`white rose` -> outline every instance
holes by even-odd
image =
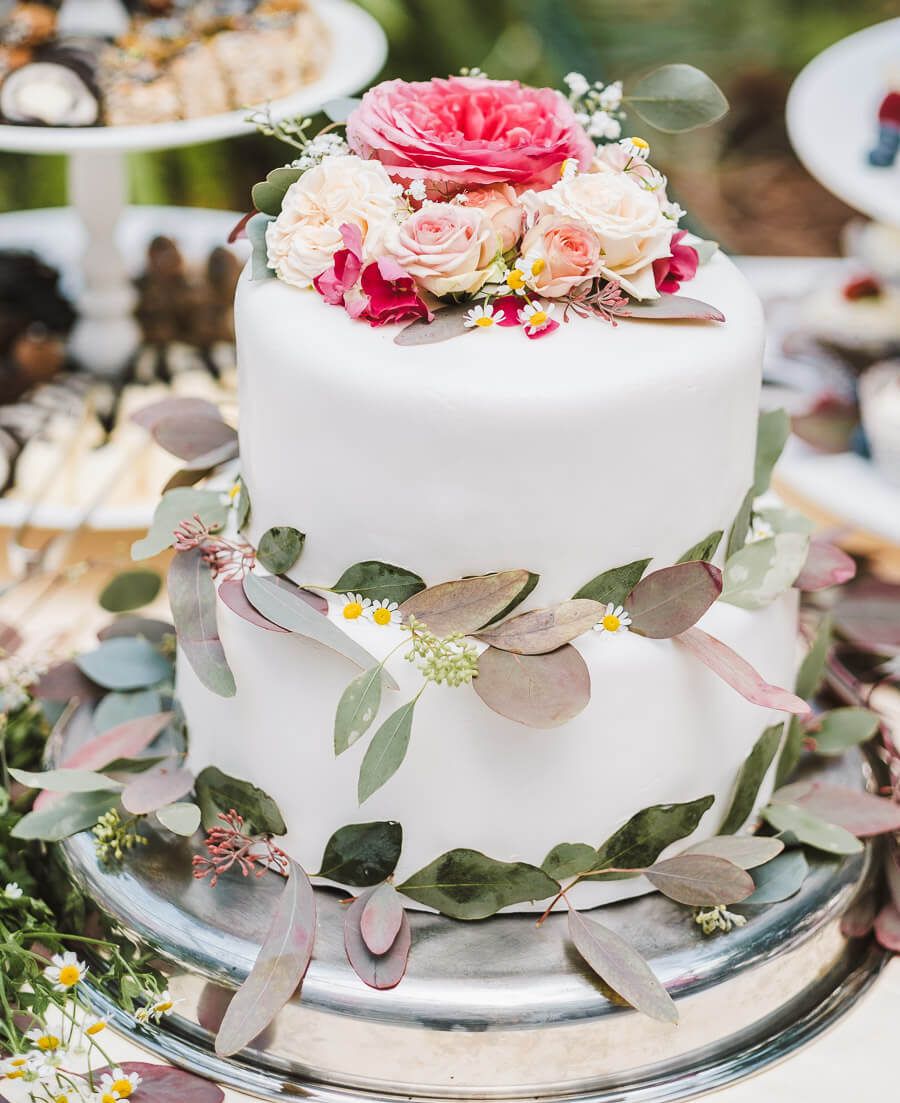
[[[367,260],[378,257],[384,235],[400,206],[397,189],[380,162],[347,155],[327,158],[303,174],[286,192],[279,216],[267,226],[266,237],[269,263],[281,280],[299,287],[310,287],[313,280],[329,268],[335,252],[344,247],[340,231],[341,224],[353,224],[360,228],[363,239],[363,255]]]
[[[422,287],[436,296],[473,293],[481,288],[489,277],[499,276],[498,256],[500,247],[500,237],[484,208],[447,203],[429,202],[404,221],[389,228],[384,238],[384,253],[395,260]]]
[[[670,255],[670,241],[676,225],[662,213],[656,195],[646,189],[628,173],[606,171],[580,174],[558,183],[546,191],[527,193],[521,198],[531,221],[546,213],[582,222],[592,228],[599,238],[603,253],[600,273],[620,283],[627,293],[639,299],[658,298],[652,267],[653,260]]]

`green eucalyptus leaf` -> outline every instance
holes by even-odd
[[[743,901],[743,905],[764,905],[778,902],[789,898],[798,892],[809,871],[808,863],[802,849],[792,849],[780,855],[765,865],[753,871],[753,879],[756,887],[754,892]]]
[[[247,222],[246,233],[252,247],[251,260],[251,280],[255,281],[276,278],[276,273],[269,263],[266,236],[267,227],[274,220],[265,214],[256,214]]]
[[[542,870],[549,876],[559,881],[573,877],[579,874],[595,868],[598,858],[596,849],[586,844],[561,843],[554,847],[547,855],[541,865]]]
[[[775,787],[781,787],[793,773],[799,762],[805,749],[806,735],[806,729],[798,716],[792,715],[789,720],[786,734],[779,758],[775,776]]]
[[[118,805],[120,792],[109,790],[65,794],[39,810],[28,813],[17,822],[10,833],[13,838],[56,842],[94,826],[102,815]]]
[[[639,560],[604,572],[594,578],[573,595],[575,599],[585,598],[604,604],[623,604],[628,595],[640,580],[652,559]]]
[[[679,564],[692,561],[703,561],[710,562],[718,549],[724,534],[722,530],[716,530],[704,539],[693,546],[677,561]]]
[[[338,756],[359,740],[371,725],[381,704],[382,670],[379,665],[361,673],[350,683],[340,699],[337,709],[334,728],[334,753]]]
[[[494,617],[483,626],[488,627],[502,620],[514,611],[533,591],[536,587],[540,579],[540,575],[533,572],[528,572],[528,580],[522,588],[509,604]]]
[[[216,610],[216,589],[202,547],[177,552],[171,562],[167,577],[168,591],[179,647],[203,685],[212,692],[223,697],[233,697],[236,692],[235,681],[218,634]]]
[[[722,588],[722,575],[718,568],[707,562],[693,561],[679,564],[653,572],[638,583],[626,599],[625,608],[632,618],[632,630],[649,638],[666,639],[679,635],[697,622],[720,595]]]
[[[521,655],[542,655],[555,651],[579,636],[592,629],[601,619],[606,607],[591,599],[573,599],[545,609],[531,610],[476,635],[479,640],[497,649]]]
[[[683,854],[706,854],[724,858],[745,870],[753,869],[771,861],[784,851],[784,843],[779,839],[768,836],[738,835],[719,835],[691,845]]]
[[[277,805],[269,795],[251,783],[225,774],[216,767],[210,766],[201,771],[195,782],[195,791],[202,816],[202,821],[205,831],[222,824],[218,813],[228,814],[232,809],[244,818],[244,830],[249,834],[263,834],[284,835],[287,829]]]
[[[132,560],[140,560],[152,557],[172,546],[175,528],[197,515],[206,526],[221,528],[225,525],[228,508],[221,502],[221,495],[217,492],[185,487],[179,487],[166,492],[156,507],[150,529],[145,537],[133,543],[131,551]]]
[[[579,652],[570,643],[548,654],[534,655],[520,655],[490,647],[478,659],[478,675],[473,681],[474,690],[486,705],[499,714],[529,727],[543,729],[558,727],[578,715],[589,703],[591,686],[588,668]]]
[[[330,838],[325,848],[318,877],[353,887],[368,887],[379,884],[393,874],[401,853],[403,834],[401,825],[393,821],[376,821],[365,823],[348,825],[335,832]]]
[[[772,472],[784,448],[790,433],[790,419],[784,408],[761,412],[759,416],[756,449],[754,480],[754,495],[758,497],[769,489]]]
[[[302,551],[306,535],[287,525],[269,528],[260,538],[257,554],[258,561],[265,569],[273,574],[282,574],[294,566]]]
[[[753,812],[760,789],[780,746],[785,726],[783,721],[765,729],[750,752],[741,769],[732,801],[719,830],[721,835],[732,835],[743,827]]]
[[[752,486],[743,499],[729,533],[726,555],[726,562],[745,546],[749,533],[755,494]]]
[[[819,728],[808,733],[815,742],[815,751],[820,754],[839,755],[849,748],[868,741],[877,733],[880,723],[879,715],[870,710],[858,707],[848,707],[831,710],[819,716]]]
[[[333,123],[345,123],[350,114],[358,108],[362,101],[358,97],[341,96],[330,100],[323,104],[321,109]]]
[[[91,770],[72,768],[63,768],[36,772],[10,768],[8,772],[16,780],[28,788],[45,790],[53,792],[80,793],[120,789],[121,785],[102,774]]]
[[[710,125],[722,118],[729,109],[728,101],[714,81],[702,71],[688,64],[670,64],[660,67],[638,81],[625,98],[626,103],[633,108],[642,119],[657,129],[669,133],[679,133]]]
[[[521,902],[543,900],[558,893],[560,884],[537,867],[521,862],[500,862],[474,850],[463,848],[447,852],[413,875],[397,888],[399,892],[452,918],[470,920],[486,918],[504,907]]]
[[[455,633],[470,635],[502,616],[510,607],[520,602],[535,576],[524,570],[512,570],[488,575],[460,579],[421,590],[402,603],[401,612],[407,619],[411,616],[424,623],[436,636],[443,637]]]
[[[160,692],[154,688],[129,692],[109,692],[96,705],[93,714],[93,722],[95,733],[101,734],[124,723],[136,719],[162,713],[162,702]]]
[[[252,191],[252,200],[257,210],[263,214],[276,217],[280,214],[284,197],[289,189],[302,175],[304,170],[288,166],[276,168],[268,173],[266,180],[253,186]]]
[[[859,852],[863,849],[863,844],[851,833],[838,825],[826,821],[796,805],[772,801],[762,812],[767,822],[779,832],[790,832],[802,843],[827,852],[840,855],[847,855]]]
[[[719,246],[717,242],[709,239],[692,241],[691,244],[698,254],[698,261],[701,266],[708,263],[716,254],[719,250]]]
[[[251,503],[248,489],[242,477],[238,476],[237,483],[239,488],[235,507],[235,523],[238,532],[242,532],[246,527],[249,520],[251,508]]]
[[[119,573],[105,586],[99,597],[100,606],[111,613],[128,612],[142,607],[152,602],[159,594],[162,584],[161,576],[155,571],[140,569],[135,569]]]
[[[595,868],[613,867],[632,870],[648,868],[669,845],[692,834],[714,801],[714,795],[709,795],[690,802],[650,806],[634,815],[598,848]],[[614,880],[633,875],[626,873],[599,873],[586,880]]]
[[[891,834],[900,831],[900,806],[890,798],[862,791],[856,788],[821,781],[795,783],[776,791],[772,802],[794,805],[832,824],[838,825],[858,838],[866,838],[883,834]]]
[[[78,656],[75,661],[80,670],[95,683],[107,689],[122,691],[144,688],[171,681],[173,672],[171,663],[144,639],[120,637],[104,641],[94,650]]]
[[[404,760],[410,740],[414,710],[418,697],[401,706],[389,716],[374,734],[361,764],[358,783],[358,799],[360,806],[393,776]]]
[[[826,614],[820,621],[813,642],[803,660],[798,671],[795,687],[796,694],[805,699],[811,699],[817,691],[824,676],[828,652],[832,637],[832,623],[830,614]]]
[[[466,326],[466,315],[471,305],[467,302],[442,307],[435,311],[431,321],[424,317],[418,318],[404,326],[393,339],[395,344],[402,347],[417,346],[441,342],[460,336],[464,336],[475,332],[472,328]]]
[[[201,809],[192,802],[175,802],[158,809],[155,814],[162,825],[175,834],[185,837],[191,837],[199,828],[201,821]]]
[[[331,589],[339,593],[359,593],[364,599],[396,601],[401,604],[425,588],[425,583],[419,576],[404,568],[376,561],[364,561],[347,568]]]
[[[757,609],[766,606],[790,588],[802,569],[808,553],[809,537],[797,532],[786,532],[749,543],[729,557],[724,570],[724,587],[721,600],[745,609]]]

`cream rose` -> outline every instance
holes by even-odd
[[[499,267],[496,262],[500,244],[499,236],[489,216],[481,208],[449,203],[427,202],[404,221],[389,228],[384,239],[384,254],[392,258],[423,288],[437,296],[472,293],[480,289],[490,276],[499,275]]]
[[[328,157],[320,164],[306,171],[286,192],[279,216],[267,226],[266,240],[269,263],[281,280],[299,287],[307,287],[330,267],[334,253],[344,247],[340,227],[346,223],[358,226],[362,234],[364,259],[377,259],[384,236],[401,207],[396,188],[380,162],[363,160],[352,155]]]
[[[461,194],[466,207],[479,207],[487,214],[500,237],[500,248],[505,254],[517,244],[522,232],[524,213],[516,190],[510,184],[503,183],[492,186],[473,188]]]
[[[654,260],[670,255],[670,241],[676,225],[663,215],[655,196],[627,173],[617,172],[583,173],[561,181],[546,191],[525,193],[522,198],[530,223],[547,214],[586,224],[597,234],[603,253],[599,273],[618,282],[627,293],[639,299],[658,298],[652,266]]]
[[[542,296],[557,297],[564,295],[580,284],[600,274],[604,252],[597,234],[585,224],[556,216],[546,215],[539,219],[525,235],[521,248],[522,255],[533,259],[532,268],[533,275],[527,281],[529,287]]]

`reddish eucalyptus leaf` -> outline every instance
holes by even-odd
[[[185,768],[173,770],[152,770],[138,776],[125,787],[121,798],[124,809],[136,815],[147,814],[179,800],[193,789],[194,777],[192,772]]]
[[[112,1075],[115,1070],[121,1069],[124,1074],[136,1073],[141,1078],[140,1093],[149,1103],[223,1103],[225,1096],[221,1088],[211,1082],[171,1066],[139,1062],[124,1062],[113,1069],[108,1066],[94,1070],[93,1077],[98,1083],[105,1073]]]
[[[854,789],[823,782],[811,782],[802,790],[803,783],[781,789],[772,798],[779,803],[793,803],[824,820],[840,826],[859,838],[864,838],[900,830],[900,806],[887,797],[881,797]]]
[[[840,931],[845,938],[854,939],[866,937],[872,930],[878,910],[878,898],[876,892],[868,891],[855,900],[841,918]]]
[[[725,644],[696,627],[692,627],[674,638],[705,665],[748,700],[761,706],[799,715],[811,713],[811,707],[795,694],[766,682],[750,664]]]
[[[674,1002],[641,955],[625,940],[617,934],[570,908],[568,915],[569,934],[576,949],[595,973],[620,997],[637,1010],[658,1021],[677,1024],[679,1016]]]
[[[247,1046],[272,1022],[300,985],[307,971],[313,950],[316,930],[316,909],[315,896],[307,875],[296,862],[291,861],[290,874],[283,890],[270,926],[253,967],[227,1008],[214,1045],[218,1056],[230,1056]]]
[[[500,650],[522,655],[542,655],[557,650],[590,629],[600,621],[605,611],[605,606],[593,599],[571,599],[550,608],[526,612],[477,635],[478,639]]]
[[[885,847],[885,876],[890,897],[896,907],[900,908],[900,849],[896,839],[891,839]]]
[[[216,590],[202,548],[176,552],[169,567],[167,578],[169,597],[179,645],[200,680],[206,688],[223,697],[233,696],[236,691],[234,678],[218,634],[216,619]]]
[[[431,319],[419,318],[405,326],[394,338],[394,343],[399,346],[413,346],[440,342],[473,332],[471,328],[465,327],[465,317],[469,304],[455,304],[436,311]]]
[[[163,712],[126,721],[104,732],[85,743],[62,762],[61,766],[68,768],[77,768],[98,770],[119,758],[135,758],[151,744],[169,724],[174,716],[173,712]]]
[[[874,920],[874,931],[876,939],[881,946],[896,953],[900,953],[900,913],[893,903],[888,903],[883,907]]]
[[[126,637],[142,637],[155,646],[161,646],[166,636],[175,636],[175,628],[170,622],[148,618],[133,614],[123,614],[97,632],[97,637],[101,642],[109,639]]]
[[[369,986],[381,990],[397,987],[405,974],[411,942],[411,928],[405,911],[401,909],[400,926],[391,947],[382,955],[373,954],[365,943],[361,929],[362,916],[376,889],[372,889],[358,897],[349,907],[345,916],[344,931],[345,950],[350,964],[361,980]]]
[[[151,433],[158,444],[167,451],[195,467],[207,467],[237,454],[237,432],[223,421],[217,411],[214,415],[178,414],[163,417],[155,421],[151,428]]]
[[[0,622],[0,655],[7,656],[14,654],[22,645],[24,641],[22,636],[14,626]]]
[[[753,892],[755,887],[752,877],[739,866],[724,858],[712,855],[692,853],[680,855],[654,864],[644,873],[648,880],[663,894],[680,903],[697,906],[714,906],[718,904],[733,904],[745,899]]]
[[[642,318],[660,320],[682,319],[724,322],[726,317],[719,309],[705,302],[685,296],[663,293],[656,299],[643,302],[631,301],[623,312],[616,314],[620,318]]]
[[[726,859],[743,869],[748,870],[767,863],[779,855],[785,849],[782,840],[766,836],[740,835],[720,835],[694,844],[687,849],[683,854],[704,854]]]
[[[218,589],[219,597],[230,610],[246,621],[261,628],[278,633],[289,634],[288,630],[263,617],[249,602],[246,597],[241,580],[234,579],[222,582]]]
[[[541,655],[518,655],[491,647],[481,654],[478,662],[479,674],[473,681],[473,687],[486,705],[499,714],[529,727],[544,729],[560,726],[584,710],[590,699],[590,673],[580,653],[569,644],[555,651]]]
[[[30,687],[32,695],[39,699],[57,702],[66,702],[75,698],[84,701],[95,700],[103,696],[106,691],[87,677],[73,661],[63,661],[52,666]]]
[[[697,622],[722,592],[722,573],[717,567],[705,561],[689,561],[653,572],[640,581],[625,600],[625,609],[632,617],[632,630],[651,638],[670,638],[684,632]]]
[[[386,883],[375,888],[367,900],[360,919],[360,929],[363,940],[368,949],[375,955],[384,955],[395,942],[401,926],[404,913],[403,905],[398,893],[391,884]]]
[[[166,418],[175,417],[192,417],[215,418],[221,420],[218,409],[212,402],[198,397],[172,396],[147,405],[134,412],[131,416],[131,420],[151,432],[156,424]]]
[[[527,570],[511,570],[484,576],[462,579],[427,588],[407,599],[399,608],[405,617],[414,616],[439,637],[458,632],[469,636],[488,623],[510,605],[529,582],[531,575]]]
[[[797,589],[803,591],[813,591],[844,583],[854,578],[856,574],[856,565],[853,559],[841,549],[824,541],[811,540],[808,556],[805,564],[793,585]]]

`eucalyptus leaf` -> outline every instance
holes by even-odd
[[[805,748],[807,736],[805,726],[798,716],[791,716],[779,757],[775,775],[775,784],[778,788],[789,779],[800,762]]]
[[[273,1020],[294,994],[304,978],[312,955],[316,931],[316,904],[314,891],[306,874],[296,862],[291,861],[289,875],[270,925],[251,971],[229,1004],[216,1037],[215,1050],[219,1057],[231,1056],[250,1044]]]
[[[162,579],[158,572],[144,569],[135,569],[119,573],[105,586],[98,599],[101,607],[112,613],[128,612],[142,607],[154,601],[161,589]]]
[[[336,651],[365,671],[378,664],[378,660],[347,633],[311,606],[298,590],[281,584],[274,578],[261,576],[250,573],[243,580],[244,591],[248,600],[263,616],[284,628],[313,640]],[[393,689],[399,688],[395,679],[382,667],[384,684]]]
[[[302,552],[306,535],[289,526],[280,526],[268,529],[260,539],[257,551],[257,559],[265,569],[273,574],[281,574],[293,567]]]
[[[591,919],[570,908],[568,916],[569,934],[576,949],[595,973],[623,1000],[635,1009],[658,1021],[674,1024],[678,1022],[678,1011],[673,1001],[640,954],[624,938]]]
[[[769,410],[759,413],[756,448],[754,479],[754,495],[758,497],[765,493],[769,488],[772,473],[790,434],[790,418],[784,409]]]
[[[843,584],[853,579],[856,574],[856,564],[852,557],[838,547],[821,540],[812,539],[810,543],[807,559],[794,584],[797,589],[809,592]]]
[[[828,651],[832,640],[832,623],[830,615],[826,614],[820,621],[813,642],[803,660],[798,671],[795,686],[796,694],[805,699],[811,699],[817,691],[824,675]]]
[[[743,901],[744,905],[764,905],[779,902],[793,896],[798,892],[809,872],[808,864],[802,849],[793,849],[785,852],[753,872],[755,891]]]
[[[162,648],[169,642],[174,642],[175,629],[173,625],[166,621],[133,614],[125,614],[116,617],[113,621],[97,632],[99,641],[122,637],[142,637],[158,648]]]
[[[86,676],[74,661],[67,660],[53,665],[30,686],[30,691],[35,698],[43,701],[65,703],[71,700],[88,701],[95,700],[103,695],[105,689]]]
[[[403,327],[393,340],[396,345],[406,347],[417,346],[441,342],[473,332],[465,323],[466,315],[471,307],[467,302],[444,307],[435,311],[433,319],[419,318]]]
[[[401,906],[397,933],[391,945],[381,954],[374,953],[366,944],[362,928],[362,920],[374,897],[383,890],[388,890],[396,896],[396,891],[389,885],[384,885],[363,894],[351,903],[346,913],[344,927],[344,944],[348,960],[357,975],[369,986],[381,990],[391,989],[399,983],[405,974],[411,942],[411,930],[408,918]]]
[[[676,562],[681,563],[693,561],[703,561],[710,562],[718,549],[724,534],[722,530],[716,530],[704,539],[693,546]]]
[[[653,805],[636,813],[598,848],[594,868],[601,870],[607,867],[636,870],[651,866],[668,846],[693,833],[699,825],[703,816],[714,803],[714,795],[708,795],[689,802]],[[614,880],[633,875],[618,873],[599,873],[585,880]]]
[[[879,945],[895,953],[900,953],[900,910],[892,903],[887,903],[880,910],[874,920],[874,932]]]
[[[718,568],[707,562],[693,561],[674,565],[652,573],[640,580],[625,601],[625,608],[632,618],[631,630],[650,638],[664,639],[673,637],[685,631],[698,621],[718,597],[722,589],[722,575]]]
[[[121,798],[124,809],[135,815],[141,815],[156,811],[179,800],[193,789],[195,775],[187,768],[171,769],[164,768],[139,775],[126,786]]]
[[[784,843],[777,838],[766,836],[740,835],[719,835],[694,844],[682,853],[689,854],[706,854],[726,859],[745,870],[754,869],[771,861],[784,851]]]
[[[239,579],[227,579],[218,586],[218,596],[229,609],[244,620],[256,626],[276,633],[289,634],[288,630],[262,616],[249,602],[244,592],[243,582]]]
[[[358,799],[360,806],[392,777],[404,760],[409,743],[415,706],[418,698],[414,698],[400,707],[386,719],[374,734],[361,764],[358,783]]]
[[[130,415],[130,420],[150,432],[161,421],[172,416],[187,417],[219,417],[219,411],[215,404],[207,399],[193,396],[172,395],[141,407]]]
[[[159,691],[155,689],[126,692],[108,692],[95,706],[93,714],[94,729],[99,735],[132,720],[162,713],[162,703]]]
[[[540,575],[533,572],[528,572],[528,580],[521,590],[519,591],[510,603],[494,617],[486,623],[485,627],[489,627],[494,624],[503,619],[514,611],[533,591],[540,580]]]
[[[133,759],[146,750],[169,725],[175,715],[171,712],[156,712],[141,716],[136,716],[122,722],[96,735],[63,760],[62,766],[69,768],[76,767],[86,769],[99,770],[118,758]]]
[[[401,612],[406,619],[412,616],[425,624],[435,635],[442,637],[455,633],[471,635],[502,615],[517,601],[536,576],[525,570],[513,570],[457,580],[421,590],[402,603]]]
[[[213,693],[223,697],[232,697],[236,692],[235,681],[218,634],[216,614],[216,589],[202,548],[198,547],[190,550],[177,552],[171,562],[167,576],[168,592],[179,646],[202,684]]]
[[[392,875],[401,854],[403,833],[401,825],[393,821],[376,821],[345,826],[334,833],[327,843],[319,872],[316,876],[344,885],[354,887],[367,887],[376,885]]]
[[[238,476],[237,481],[238,488],[238,493],[235,506],[235,524],[238,532],[243,532],[248,523],[251,509],[251,502],[248,488],[242,477]]]
[[[678,133],[710,125],[723,117],[729,109],[728,101],[720,89],[704,72],[688,64],[670,64],[660,67],[638,81],[625,98],[627,104],[632,107],[643,120],[655,128],[668,133]]]
[[[732,835],[743,827],[753,813],[762,784],[780,747],[784,731],[784,721],[765,728],[741,768],[730,806],[719,829],[721,835]]]
[[[774,801],[763,810],[763,817],[779,832],[790,832],[802,843],[827,852],[842,855],[848,855],[861,851],[864,845],[853,835],[840,826],[826,821],[798,806]]]
[[[146,536],[132,544],[131,556],[134,561],[152,557],[171,547],[174,541],[174,532],[181,524],[197,515],[202,523],[210,527],[221,529],[225,524],[228,508],[221,502],[221,496],[218,492],[185,487],[171,490],[165,493],[156,507],[150,528]]]
[[[616,605],[623,604],[628,595],[641,579],[651,559],[639,560],[601,573],[576,592],[574,599],[584,598],[596,601],[604,605],[611,603]]]
[[[848,707],[831,710],[819,717],[819,727],[810,731],[809,735],[815,742],[815,751],[820,754],[837,755],[852,747],[868,741],[877,733],[880,723],[879,715],[868,709],[857,707]]]
[[[70,793],[78,793],[95,792],[101,790],[117,790],[122,788],[121,784],[96,771],[74,768],[63,768],[37,772],[9,768],[8,772],[18,782],[30,789],[40,789],[53,792]]]
[[[554,847],[547,855],[541,865],[542,870],[549,876],[560,881],[576,876],[581,873],[596,868],[598,858],[597,851],[592,847],[586,844],[561,843]]]
[[[382,600],[395,601],[402,604],[414,595],[426,588],[424,582],[419,576],[404,568],[376,561],[364,561],[347,568],[331,589],[339,593],[353,593],[372,600]]]
[[[339,701],[335,718],[334,733],[334,753],[338,756],[359,740],[371,725],[381,704],[382,670],[379,665],[361,673],[350,683]]]
[[[185,837],[191,837],[199,828],[201,821],[201,812],[199,807],[191,802],[174,802],[156,810],[156,815],[161,824],[175,834]]]
[[[749,533],[755,494],[752,486],[743,499],[729,533],[726,555],[726,565],[728,560],[745,546]]]
[[[277,805],[269,795],[251,783],[225,774],[216,767],[208,766],[198,775],[195,782],[197,801],[201,810],[204,831],[221,825],[219,813],[227,814],[234,809],[244,820],[244,829],[249,834],[261,834],[284,835],[287,829]]]
[[[538,868],[521,862],[500,862],[474,850],[461,848],[443,854],[398,887],[399,892],[452,918],[470,920],[485,918],[512,904],[549,898],[559,891],[559,884]]]
[[[708,303],[684,295],[661,292],[653,299],[642,301],[631,301],[618,317],[642,319],[665,320],[695,320],[725,322],[725,315],[717,308]]]
[[[265,181],[255,184],[252,189],[252,198],[254,205],[259,212],[271,216],[276,217],[280,214],[284,197],[291,186],[304,174],[302,169],[289,166],[276,168],[268,173]]]
[[[119,805],[119,792],[108,789],[93,792],[65,794],[39,810],[28,813],[17,822],[10,833],[13,838],[56,842],[94,826],[102,815]]]
[[[476,635],[479,640],[497,649],[521,655],[541,655],[555,651],[592,628],[600,621],[606,608],[598,602],[588,599],[573,599],[552,607],[524,613]]]
[[[698,254],[698,261],[701,266],[708,263],[716,254],[719,250],[719,246],[717,242],[712,240],[692,240],[691,244]]]
[[[120,691],[140,689],[171,681],[173,672],[171,663],[143,638],[117,638],[102,642],[96,649],[78,656],[75,661],[82,672],[95,683],[108,689]]]
[[[363,908],[359,922],[361,935],[367,948],[375,955],[383,955],[392,947],[400,931],[405,913],[402,902],[395,888],[389,883],[385,883],[372,890]]]
[[[715,906],[719,904],[734,904],[746,899],[754,890],[754,882],[750,875],[738,865],[720,856],[696,853],[679,855],[654,864],[646,871],[645,876],[660,892],[679,903],[694,906]]]
[[[900,831],[900,806],[888,797],[883,797],[846,786],[837,785],[822,781],[803,782],[778,790],[773,797],[773,802],[792,804],[832,824],[837,824],[856,837],[863,838]]]
[[[321,109],[332,122],[341,123],[346,122],[351,113],[359,107],[362,101],[356,97],[340,96],[325,102]]]
[[[255,281],[276,278],[276,273],[269,263],[266,235],[268,226],[274,219],[264,214],[255,214],[246,224],[246,234],[252,248],[251,259],[251,280]]]
[[[722,601],[747,609],[758,609],[770,604],[781,594],[791,588],[801,569],[808,553],[809,537],[801,533],[783,532],[771,537],[748,543],[728,559],[725,568]]]
[[[488,707],[503,716],[529,727],[543,729],[558,727],[577,716],[589,703],[591,686],[588,668],[579,652],[569,644],[544,655],[520,655],[490,647],[478,658],[478,675],[472,683],[477,694]]]
[[[217,413],[213,416],[179,415],[164,418],[155,424],[152,431],[154,439],[166,451],[184,461],[195,471],[213,467],[238,455],[238,434]]]

